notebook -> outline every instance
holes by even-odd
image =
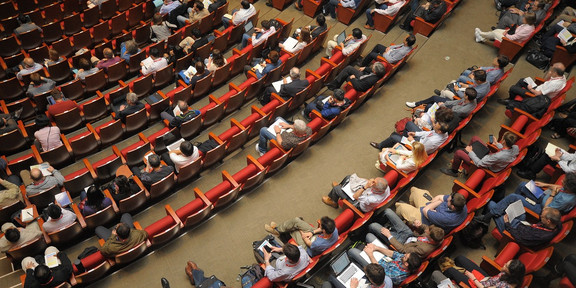
[[[149,105],[153,105],[153,104],[158,102],[162,100],[163,99],[157,92],[146,97],[145,100]]]
[[[539,187],[535,184],[534,180],[530,180],[532,181],[527,182],[525,186],[532,194],[537,200],[541,198],[544,193],[544,191]]]
[[[524,206],[522,201],[518,200],[508,206],[505,211],[509,221],[511,221],[517,217],[524,214],[525,212]]]
[[[34,220],[33,212],[33,208],[26,208],[21,210],[21,220],[24,222],[29,222],[33,220]]]
[[[284,47],[290,47],[290,49],[294,48],[298,44],[298,40],[294,38],[290,37],[289,37],[283,42]]]
[[[69,197],[68,196],[67,192],[61,192],[55,195],[55,199],[57,202],[61,207],[65,207],[71,204],[71,201]]]
[[[287,122],[280,118],[281,119],[277,119],[274,123],[269,126],[267,130],[271,133],[274,134],[276,133],[274,129],[274,127],[280,124],[281,123],[287,123]],[[290,129],[281,129],[281,133],[285,131],[290,132],[293,130],[289,128]]]
[[[284,78],[272,83],[272,84],[274,88],[278,92],[280,92],[281,88],[281,84],[282,86],[284,83],[284,79],[286,79],[286,84],[291,83],[292,81],[291,77],[287,77],[285,78]]]
[[[163,5],[163,0],[154,0],[153,2],[155,6],[155,7],[159,7]]]
[[[488,155],[490,151],[488,147],[479,142],[474,142],[471,144],[473,152],[475,153],[477,157],[481,159],[485,156]]]
[[[344,43],[346,39],[346,32],[344,31],[337,36],[337,41],[335,41],[339,44]]]
[[[167,146],[168,151],[179,150],[180,148],[181,143],[185,141],[186,140],[182,138],[177,141]]]
[[[390,262],[392,259],[386,256],[380,252],[374,250],[373,255],[377,262],[384,258],[386,260],[384,261]],[[380,239],[376,239],[372,242],[371,243],[379,247],[383,247],[386,248],[388,247],[379,240]],[[364,251],[363,251],[359,254],[369,263],[371,262],[366,252]]]
[[[184,70],[184,75],[189,79],[190,79],[197,73],[197,69],[193,66],[189,66],[189,67],[185,72]]]
[[[47,170],[50,166],[50,164],[46,162],[43,163],[30,166],[30,170],[35,169],[35,168],[40,169],[43,175],[44,176],[48,176],[53,174]]]
[[[548,143],[545,149],[545,153],[550,157],[555,156],[556,152],[556,148],[557,150],[559,147],[551,143]]]
[[[53,252],[44,256],[45,260],[45,264],[50,268],[58,267],[59,263],[57,256],[57,252]]]
[[[359,287],[367,287],[367,282],[364,278],[365,273],[359,266],[354,263],[351,263],[346,252],[343,252],[331,265],[332,269],[336,275],[336,279],[345,287],[350,287],[350,282],[352,278],[356,278],[360,280],[360,284]]]

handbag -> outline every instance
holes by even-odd
[[[405,130],[406,124],[412,120],[411,117],[408,117],[401,119],[395,123],[395,129],[396,133],[401,134],[403,134],[404,130]]]
[[[548,67],[550,60],[550,58],[543,54],[541,51],[537,50],[530,50],[527,55],[526,58],[527,61],[539,69],[543,70]]]

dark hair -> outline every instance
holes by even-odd
[[[155,48],[150,48],[149,53],[149,55],[154,57],[155,58],[161,57],[160,56],[160,52],[157,48],[153,47]]]
[[[47,266],[43,264],[39,264],[34,270],[34,276],[39,283],[41,284],[45,284],[51,281],[52,277],[52,273],[50,268]]]
[[[326,20],[324,15],[323,14],[320,14],[316,17],[316,21],[319,26],[325,26],[326,24]]]
[[[200,29],[196,28],[193,28],[191,31],[191,35],[195,38],[197,39],[202,37],[202,33],[201,33]]]
[[[5,237],[9,242],[13,243],[17,242],[20,238],[20,232],[17,228],[13,227],[8,229],[5,232]]]
[[[92,68],[91,65],[90,61],[89,61],[85,58],[81,58],[78,63],[79,69],[90,70]]]
[[[442,106],[438,108],[435,114],[435,118],[437,122],[442,123],[450,123],[454,118],[454,112],[450,108],[443,106]]]
[[[205,6],[204,6],[203,2],[197,1],[194,3],[197,9],[198,8],[200,10],[204,10]]]
[[[515,144],[517,140],[517,136],[511,132],[505,132],[502,137],[507,147],[511,147]]]
[[[283,246],[283,252],[288,259],[292,262],[295,263],[299,261],[300,255],[300,251],[298,247],[292,244],[288,243]]]
[[[93,185],[89,187],[87,192],[86,195],[87,196],[85,205],[96,209],[99,210],[102,208],[102,204],[105,198],[104,194],[98,189],[97,190],[96,186]]]
[[[225,63],[223,55],[219,49],[214,49],[212,53],[212,63],[218,67],[221,67],[225,65]]]
[[[572,193],[576,193],[576,173],[572,172],[570,173],[566,173],[565,177],[563,181],[563,188],[568,191],[566,192]]]
[[[59,100],[64,98],[64,96],[63,94],[59,89],[55,88],[54,89],[50,91],[51,96],[55,99],[53,100]]]
[[[117,226],[116,231],[116,232],[119,238],[123,239],[127,239],[129,237],[130,233],[130,226],[129,228],[127,224],[121,223]]]
[[[440,5],[443,1],[444,0],[433,0],[432,3],[432,4],[436,5]]]
[[[261,22],[261,26],[266,30],[270,29],[270,25],[271,26],[269,21],[268,20],[264,20],[262,21]]]
[[[563,75],[565,71],[562,69],[558,67],[553,66],[550,68],[551,70],[552,71],[559,76],[562,76]]]
[[[465,94],[470,102],[476,99],[477,97],[477,92],[475,88],[471,87],[467,87],[465,90]]]
[[[38,85],[42,83],[41,75],[37,72],[34,72],[29,75],[31,82],[35,84],[36,85]]]
[[[484,82],[486,81],[487,74],[485,70],[480,69],[473,71],[474,75],[474,79],[479,81]]]
[[[48,117],[44,114],[39,114],[35,119],[35,125],[38,130],[39,130],[45,127],[50,126],[50,121]]]
[[[430,225],[429,228],[430,238],[436,242],[441,242],[444,238],[445,234],[444,229],[441,228],[434,225]]]
[[[159,13],[155,13],[153,17],[152,21],[153,19],[153,24],[157,24],[155,25],[162,23],[162,15],[160,15]]]
[[[352,33],[353,37],[357,39],[361,39],[363,35],[362,30],[358,28],[354,28],[352,31]]]
[[[250,7],[250,3],[248,1],[244,0],[241,2],[241,4],[242,8],[247,9],[251,8]]]
[[[534,13],[530,12],[529,12],[524,15],[524,18],[526,22],[526,24],[530,25],[534,25],[536,21],[536,17]]]
[[[62,213],[62,209],[60,206],[53,204],[52,204],[47,207],[47,213],[49,217],[53,219],[57,219],[61,217]]]
[[[194,152],[194,147],[189,141],[185,141],[180,144],[180,150],[183,154],[187,156],[191,156]]]
[[[458,193],[454,193],[452,196],[451,200],[451,204],[454,206],[455,210],[456,211],[460,211],[465,207],[466,203],[466,199],[463,195]]]
[[[119,175],[121,176],[117,176],[114,180],[114,184],[119,187],[118,188],[114,190],[115,194],[131,193],[131,190],[129,180],[125,175]]]
[[[48,50],[49,54],[49,59],[53,61],[57,61],[61,58],[58,57],[60,57],[58,51],[52,48]]]
[[[300,40],[307,43],[310,43],[312,39],[311,36],[310,29],[307,27],[303,27],[300,34]]]
[[[333,97],[337,100],[340,101],[344,100],[345,92],[344,90],[337,88],[339,89],[335,89],[333,93]]]
[[[195,63],[195,67],[197,71],[197,74],[201,75],[205,73],[205,67],[203,62],[202,61],[198,61]]]
[[[509,58],[505,55],[500,55],[497,57],[497,61],[500,68],[502,69],[508,65],[509,63]]]
[[[384,282],[386,274],[384,268],[380,265],[375,263],[371,263],[367,265],[366,265],[364,269],[364,270],[369,281],[373,284],[377,286],[381,286]]]
[[[153,154],[148,157],[148,161],[149,165],[153,168],[157,168],[160,167],[161,161],[160,156],[157,155],[157,154]]]
[[[275,50],[272,50],[268,55],[268,59],[270,59],[271,63],[276,64],[277,64],[279,59],[280,59],[279,53]]]
[[[523,279],[525,275],[526,270],[524,264],[520,261],[517,259],[512,259],[514,260],[510,260],[510,263],[508,267],[508,273],[504,273],[501,277],[500,280],[506,282],[506,283],[519,286],[523,283]]]
[[[326,216],[325,216],[321,218],[321,227],[326,233],[331,234],[335,231],[336,227],[335,222],[334,220]]]
[[[410,33],[407,37],[406,40],[407,45],[409,46],[413,46],[415,44],[416,40],[416,39],[415,35],[414,35]]]
[[[23,24],[27,23],[32,22],[30,16],[22,14],[18,17],[18,21],[22,24]]]
[[[408,260],[407,258],[408,269],[411,273],[415,272],[420,266],[421,264],[421,260],[419,256],[415,253],[409,253]]]

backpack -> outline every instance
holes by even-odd
[[[509,110],[514,110],[514,108],[518,108],[525,111],[530,114],[537,118],[541,118],[547,110],[551,102],[549,97],[545,95],[539,95],[534,97],[529,97],[521,101],[516,101],[514,100],[510,101],[506,108]]]
[[[216,276],[213,275],[208,278],[207,278],[200,284],[195,287],[200,288],[214,288],[225,287],[226,285],[223,281],[219,280]]]
[[[240,275],[242,288],[249,288],[251,287],[262,278],[264,277],[264,271],[262,267],[258,264],[253,264],[249,266],[244,266],[240,268],[245,269],[247,269],[247,271]]]
[[[539,69],[542,70],[546,69],[548,67],[550,60],[550,58],[545,55],[539,50],[530,50],[527,55],[526,57],[526,61],[527,61]]]
[[[474,218],[469,225],[468,225],[463,229],[459,232],[460,239],[465,246],[475,249],[482,248],[484,251],[486,248],[482,240],[483,236],[487,234],[488,230],[488,225],[485,223],[478,220]]]
[[[517,166],[518,170],[523,170],[530,167],[531,166],[545,153],[543,149],[536,145],[532,145],[527,148],[527,153],[525,157]]]

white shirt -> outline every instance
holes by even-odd
[[[413,158],[413,154],[411,150],[396,150],[395,153],[402,155],[407,157],[400,157],[396,162],[396,168],[401,171],[405,173],[409,173],[413,171],[417,168]],[[381,156],[380,160],[382,163],[386,163],[386,154],[382,154],[382,158]]]
[[[425,146],[426,153],[429,155],[436,151],[439,147],[442,143],[443,144],[448,137],[448,133],[440,134],[439,134],[434,131],[418,131],[420,132],[415,132],[415,136],[420,138],[417,140]]]
[[[253,47],[254,47],[262,43],[272,34],[276,31],[274,26],[272,26],[272,27],[264,32],[263,32],[259,38],[257,38],[254,36],[252,36],[252,40],[251,42]]]
[[[288,52],[293,53],[293,54],[303,49],[308,43],[307,43],[303,41],[299,41],[296,45],[291,47],[285,46],[282,48]]]
[[[569,153],[566,151],[562,149],[562,154],[560,158],[560,161],[558,161],[558,164],[562,170],[566,173],[571,173],[576,172],[576,153]]]
[[[357,39],[353,38],[353,39],[347,42],[342,50],[342,53],[346,56],[350,55],[351,54],[367,39],[366,35],[362,35],[362,37],[361,39]]]
[[[405,3],[405,0],[390,0],[386,9],[374,9],[375,13],[379,13],[377,14],[392,16],[398,13],[398,12]],[[378,3],[381,4],[383,3]]]
[[[154,73],[161,69],[166,67],[168,64],[166,59],[162,57],[160,57],[155,60],[152,61],[154,61],[151,65],[147,66],[146,65],[142,66],[142,70],[141,71],[143,75],[147,75],[151,73]],[[151,59],[151,56],[146,59]]]
[[[540,91],[543,95],[547,95],[548,97],[552,99],[557,96],[558,92],[559,92],[565,87],[566,83],[566,78],[563,76],[559,77],[555,77],[551,78],[535,88],[536,91]]]
[[[255,8],[251,3],[249,9],[241,9],[238,11],[233,15],[232,24],[234,25],[238,25],[245,21],[256,13],[256,9]]]
[[[68,226],[74,223],[77,219],[76,214],[66,209],[62,209],[62,213],[61,218],[54,220],[53,219],[49,217],[47,221],[43,224],[43,230],[47,233],[51,233]]]
[[[179,169],[184,166],[192,162],[198,158],[200,157],[197,146],[194,146],[194,150],[192,155],[188,156],[186,156],[182,154],[171,153],[169,154],[170,158],[175,165],[175,168],[178,173]]]
[[[358,198],[358,203],[359,209],[363,212],[369,212],[373,210],[381,203],[390,196],[390,187],[388,186],[384,192],[380,193],[375,193],[371,187],[365,190]]]

